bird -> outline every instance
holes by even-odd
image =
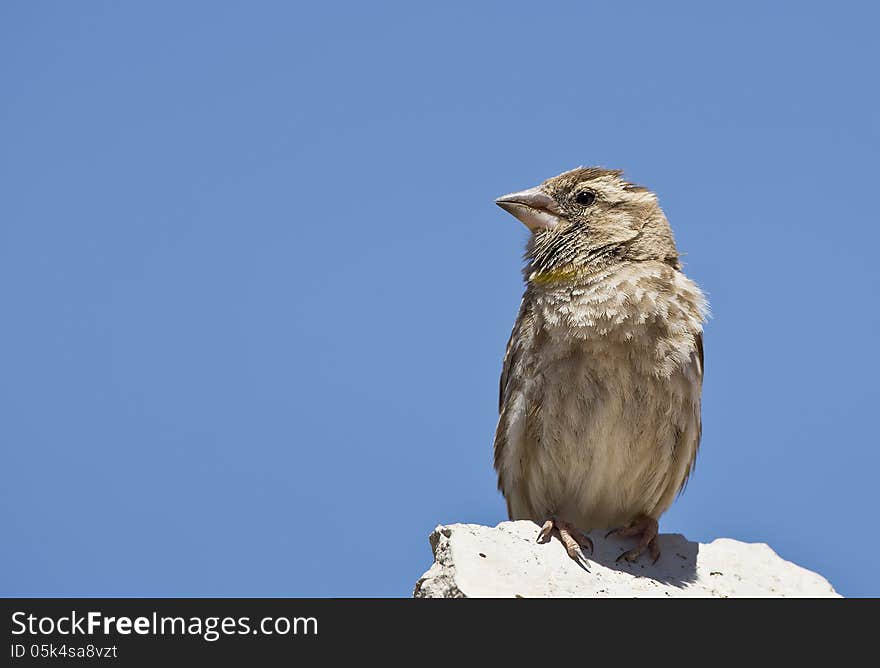
[[[596,529],[612,529],[606,536],[637,538],[636,544],[616,559],[634,562],[647,550],[654,563],[660,558],[659,519],[683,489],[694,466],[702,435],[703,326],[709,314],[707,300],[697,284],[685,275],[671,228],[654,192],[625,180],[623,170],[580,166],[545,181],[537,186],[497,198],[495,203],[523,223],[530,232],[524,258],[523,278],[525,289],[504,356],[499,391],[499,417],[494,439],[494,466],[510,520],[531,520],[539,525],[537,541],[543,543],[558,535],[569,556],[585,569],[593,543],[586,533]]]

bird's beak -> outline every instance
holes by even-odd
[[[562,214],[554,199],[548,195],[539,186],[530,189],[505,195],[495,200],[496,204],[518,219],[534,232],[553,228],[561,222]]]

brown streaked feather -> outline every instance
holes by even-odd
[[[511,370],[516,367],[521,347],[521,338],[519,334],[525,320],[526,308],[526,301],[524,297],[521,301],[519,312],[506,347],[499,384],[499,396],[498,403],[499,417],[494,442],[494,466],[498,474],[498,488],[504,492],[503,481],[500,464],[501,459],[507,439],[504,430],[504,411],[507,398],[509,394],[509,384],[511,380]],[[509,515],[510,513],[510,500],[507,499]]]
[[[692,460],[686,470],[684,477],[677,493],[679,496],[684,490],[691,474],[695,469],[698,452],[701,444],[702,436],[702,429],[701,408],[698,407],[696,418],[697,418],[697,441],[694,448]],[[695,343],[698,365],[698,374],[701,388],[703,379],[704,367],[704,359],[703,336],[702,332],[695,334]]]
[[[519,332],[525,316],[526,308],[525,298],[522,298],[516,321],[508,340],[503,360],[501,376],[499,382],[499,387],[498,410],[500,415],[503,410],[504,404],[511,369],[514,364],[515,358],[518,352],[518,346],[517,341]]]

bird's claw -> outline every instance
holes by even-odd
[[[573,549],[567,549],[567,553],[572,559],[578,565],[585,570],[589,571],[588,565],[588,561],[586,557],[580,547],[577,547]]]
[[[569,556],[581,567],[588,571],[588,561],[583,551],[584,547],[592,553],[594,549],[593,543],[589,536],[582,533],[566,522],[551,518],[545,521],[538,534],[537,542],[544,543],[549,540],[555,528],[558,533],[559,537]]]
[[[537,539],[537,543],[545,543],[549,540],[551,535],[554,528],[554,523],[552,519],[548,519],[544,524],[540,530]]]
[[[647,548],[652,559],[652,565],[656,564],[661,555],[659,547],[656,537],[649,542],[647,546],[638,545],[637,547],[622,553],[614,560],[619,563],[622,559],[628,562],[634,562],[645,550]]]
[[[615,562],[625,561],[633,563],[647,548],[652,558],[652,564],[656,564],[661,555],[658,540],[658,524],[655,518],[644,516],[639,518],[629,526],[613,529],[606,534],[606,539],[612,535],[623,537],[640,536],[638,544],[632,549],[624,552],[618,556]]]

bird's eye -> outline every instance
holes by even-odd
[[[575,196],[576,203],[582,206],[590,206],[596,200],[596,196],[593,192],[586,190],[578,192]]]

